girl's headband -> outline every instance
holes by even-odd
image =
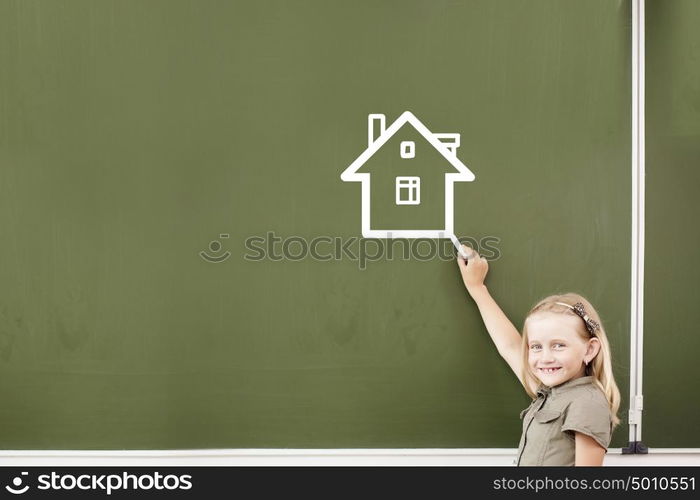
[[[586,326],[586,328],[591,335],[595,335],[595,333],[600,327],[600,325],[586,314],[583,303],[578,302],[572,306],[566,303],[556,302],[556,304],[568,307],[576,314],[582,318]]]

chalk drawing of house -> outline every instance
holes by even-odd
[[[368,147],[341,173],[341,180],[347,182],[361,182],[361,213],[362,235],[366,238],[445,238],[453,234],[453,182],[475,181],[475,176],[457,157],[457,149],[460,145],[460,133],[432,133],[412,112],[406,111],[387,128],[384,114],[369,114],[368,119]],[[397,226],[387,227],[386,221],[392,219],[376,220],[378,216],[370,211],[391,211],[396,215],[405,214],[404,222]],[[425,211],[430,203],[437,207],[429,218]],[[371,175],[383,175],[384,182],[371,182]],[[412,221],[422,221],[422,227],[411,227]],[[376,199],[382,199],[384,204],[377,204]]]

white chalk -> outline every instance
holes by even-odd
[[[459,255],[465,260],[468,260],[469,256],[462,247],[461,243],[460,242],[455,235],[451,234],[450,237],[451,240],[458,251]]]

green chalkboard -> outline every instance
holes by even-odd
[[[700,34],[697,29],[700,19],[700,3],[690,0],[671,2],[647,1],[647,154],[646,173],[647,201],[645,288],[644,377],[643,382],[644,402],[643,441],[650,447],[699,448],[700,444],[698,429],[700,379],[697,374],[697,354],[700,350],[700,338],[697,331],[700,323],[699,293],[700,271],[697,262],[700,234],[695,219],[700,212],[700,203],[696,190],[700,182]]]
[[[530,401],[492,344],[452,260],[431,256],[439,241],[415,242],[409,259],[402,258],[409,241],[395,240],[394,255],[378,254],[380,240],[361,240],[361,184],[343,182],[339,176],[368,146],[368,114],[385,114],[387,126],[409,110],[432,132],[461,134],[457,156],[477,178],[454,184],[454,230],[459,237],[472,238],[492,261],[487,285],[518,328],[531,304],[552,292],[579,291],[598,307],[612,342],[616,376],[627,408],[629,353],[631,202],[630,159],[630,5],[620,1],[501,0],[329,1],[2,1],[0,7],[0,446],[5,449],[67,449],[516,447],[520,433],[518,414]],[[627,445],[626,425],[617,430],[612,446]]]

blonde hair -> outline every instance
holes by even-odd
[[[594,384],[599,387],[606,397],[612,414],[613,428],[620,423],[617,413],[620,405],[620,393],[615,381],[612,367],[610,346],[604,329],[598,313],[586,298],[576,293],[567,293],[559,295],[552,295],[541,300],[527,314],[523,327],[522,344],[522,380],[528,394],[534,399],[537,395],[530,389],[537,385],[539,381],[529,367],[528,358],[529,351],[528,342],[527,319],[535,313],[548,312],[571,315],[579,317],[572,309],[564,305],[559,305],[555,302],[560,302],[572,306],[578,302],[582,303],[589,318],[595,321],[600,325],[593,335],[589,333],[583,320],[580,320],[577,330],[581,338],[586,341],[595,337],[600,341],[600,349],[598,353],[586,367],[585,374],[593,376]]]

